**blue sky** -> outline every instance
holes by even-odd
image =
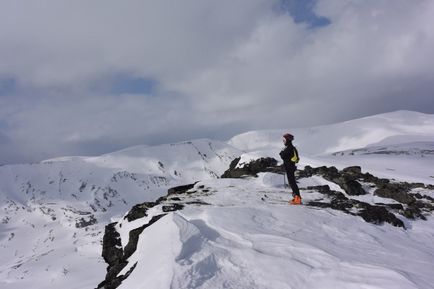
[[[191,0],[178,1],[168,0],[134,1],[97,0],[93,1],[44,0],[44,5],[34,1],[0,0],[0,163],[26,162],[66,155],[95,155],[138,144],[158,144],[205,137],[225,140],[236,134],[250,130],[301,127],[330,123],[404,108],[433,114],[434,66],[430,57],[434,49],[434,2],[430,0],[367,0],[363,1],[347,0],[229,0],[213,1]]]
[[[12,94],[15,92],[16,87],[16,83],[14,78],[0,78],[0,96]]]
[[[327,26],[331,23],[329,19],[325,17],[317,15],[313,10],[316,4],[317,0],[306,0],[302,1],[298,0],[280,0],[280,7],[284,12],[289,13],[296,23],[307,23],[311,28],[315,28]]]

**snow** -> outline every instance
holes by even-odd
[[[150,234],[144,235],[140,237],[138,245],[141,249],[138,253],[133,255],[129,260],[130,264],[134,264],[142,259],[147,259],[149,262],[143,262],[143,266],[137,267],[126,281],[118,288],[170,288],[171,276],[167,273],[171,271],[173,257],[181,250],[182,242],[179,238],[178,228],[172,217],[166,216],[159,220],[159,226],[151,226],[148,230]],[[155,238],[155,236],[165,236],[165,238]],[[137,277],[141,281],[139,282],[135,281]],[[125,271],[120,273],[125,273]]]
[[[266,173],[262,179],[226,180],[207,181],[199,184],[217,190],[213,195],[202,198],[212,206],[190,207],[179,212],[171,213],[143,233],[140,238],[139,252],[131,261],[138,264],[135,270],[119,288],[145,288],[147,284],[156,284],[150,288],[430,288],[434,281],[432,274],[434,268],[433,217],[423,224],[414,222],[410,231],[388,225],[378,226],[367,223],[359,218],[328,209],[309,209],[303,206],[289,207],[283,203],[264,202],[259,199],[263,192],[285,199],[289,199],[289,194],[283,191],[280,182],[264,184],[263,179],[269,180],[273,177]],[[162,283],[153,283],[156,275]],[[160,257],[165,261],[160,265]]]
[[[428,184],[434,184],[434,156],[421,158],[422,157],[402,156],[391,156],[369,155],[367,156],[358,156],[332,157],[328,156],[324,157],[318,157],[315,162],[316,166],[325,165],[329,166],[333,165],[340,169],[345,167],[357,165],[362,167],[363,171],[371,173],[380,177],[394,179],[399,181],[416,182],[420,182]]]
[[[0,253],[2,260],[0,267],[0,288],[93,288],[104,279],[106,266],[101,256],[101,242],[106,224],[121,217],[136,204],[146,201],[153,201],[166,194],[168,188],[201,179],[214,178],[224,172],[232,160],[241,153],[236,149],[222,142],[203,139],[155,147],[139,146],[98,157],[68,157],[49,160],[36,164],[9,165],[0,167]],[[76,226],[83,220],[88,223],[93,217],[97,222],[81,228]]]
[[[161,212],[161,205],[150,209],[146,217],[129,222],[123,217],[135,204],[154,200],[166,194],[168,188],[197,181],[196,190],[202,185],[208,191],[190,197],[211,205],[190,204],[180,211],[169,213],[144,230],[139,238],[138,249],[129,259],[129,263],[120,274],[125,273],[137,263],[131,274],[119,288],[363,288],[431,288],[434,283],[434,217],[430,216],[425,220],[405,220],[407,230],[386,224],[380,226],[368,223],[359,217],[330,209],[317,209],[305,206],[289,206],[290,193],[284,186],[283,175],[261,172],[257,178],[233,179],[218,179],[234,158],[241,156],[240,165],[262,157],[272,157],[280,161],[278,154],[282,146],[281,135],[288,131],[295,135],[295,143],[301,156],[299,167],[333,165],[340,169],[353,165],[361,165],[362,171],[400,181],[434,184],[434,155],[430,152],[434,146],[434,115],[400,111],[319,127],[248,132],[234,137],[227,142],[204,139],[158,146],[137,146],[97,157],[62,157],[34,164],[0,166],[0,256],[0,289],[29,288],[94,288],[104,279],[107,265],[101,257],[101,244],[105,225],[115,221],[124,248],[128,242],[130,230],[140,227]],[[320,200],[325,197],[308,186],[329,185],[332,190],[343,191],[340,187],[318,176],[298,180],[303,201]],[[374,196],[368,195],[349,197],[370,203],[395,203],[395,201]],[[98,222],[82,227],[76,227],[80,220],[90,221],[92,216]],[[414,189],[422,194],[434,197],[434,191]]]
[[[278,130],[260,131],[253,131],[238,135],[232,138],[228,141],[232,146],[245,151],[261,150],[265,148],[273,148],[280,149],[282,141],[282,135],[288,131],[295,136],[294,143],[297,147],[301,156],[306,155],[313,156],[332,153],[338,151],[362,148],[370,146],[388,143],[393,144],[415,141],[434,141],[434,119],[433,115],[419,113],[406,111],[397,111],[397,112],[382,114],[335,124],[308,128],[300,128],[296,129],[284,128]]]

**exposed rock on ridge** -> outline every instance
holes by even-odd
[[[424,214],[432,212],[434,208],[433,198],[425,195],[411,193],[411,189],[421,188],[429,190],[434,190],[434,186],[418,183],[394,182],[388,179],[380,178],[376,177],[369,173],[362,173],[361,166],[354,166],[345,168],[341,171],[334,167],[320,167],[314,168],[307,165],[304,169],[296,172],[296,179],[307,178],[317,175],[323,178],[338,185],[346,194],[331,190],[328,186],[312,187],[306,189],[312,191],[317,191],[328,196],[328,201],[318,202],[318,201],[307,203],[308,206],[325,207],[336,209],[349,214],[361,216],[365,221],[376,224],[380,224],[386,222],[399,227],[405,227],[404,222],[395,216],[395,213],[410,219],[426,219]],[[243,165],[239,165],[240,157],[231,162],[230,168],[222,175],[222,178],[237,178],[249,176],[256,176],[261,172],[271,172],[283,174],[283,167],[277,165],[277,160],[270,158],[262,158]],[[360,196],[368,193],[365,189],[363,184],[368,185],[371,189],[375,189],[373,194],[380,197],[392,199],[401,204],[386,204],[378,203],[374,205],[350,198],[353,196]]]

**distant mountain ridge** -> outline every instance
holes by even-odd
[[[284,132],[289,131],[295,136],[294,143],[300,147],[301,153],[308,155],[320,155],[333,153],[339,151],[363,148],[369,146],[385,144],[395,144],[419,141],[434,141],[434,115],[408,111],[396,111],[362,118],[334,124],[307,128],[284,128],[276,130],[258,131],[254,131],[248,132],[235,136],[227,142],[238,149],[249,151],[260,150],[266,148],[277,148],[281,147],[281,137]]]

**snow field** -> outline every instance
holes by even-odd
[[[290,194],[281,186],[281,175],[265,173],[255,178],[236,180],[227,179],[205,181],[198,184],[213,190],[213,194],[199,197],[211,206],[190,206],[180,211],[168,214],[143,232],[139,239],[138,252],[131,257],[131,264],[137,263],[137,267],[119,288],[150,288],[173,288],[340,288],[430,288],[433,283],[434,258],[433,229],[425,231],[422,227],[434,225],[432,216],[427,222],[415,222],[410,232],[387,224],[380,226],[367,223],[360,218],[329,209],[316,209],[303,206],[290,206],[285,203]],[[301,184],[326,184],[319,177],[301,180]],[[303,200],[315,199],[319,194],[302,191]],[[261,201],[263,194],[270,196],[271,201]]]

